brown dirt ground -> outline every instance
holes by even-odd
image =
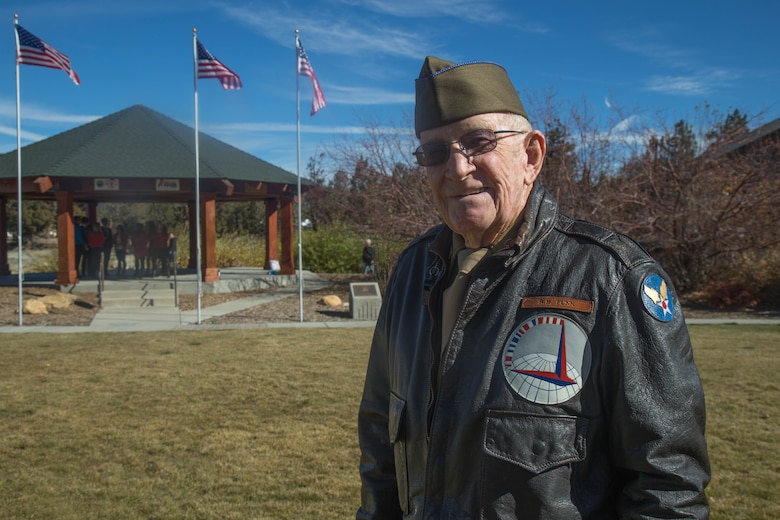
[[[357,281],[364,282],[374,280],[358,274],[322,274],[317,276],[330,280],[332,285],[325,289],[303,293],[304,322],[331,321],[348,321],[352,319],[347,307],[330,307],[322,303],[323,296],[332,294],[340,297],[343,302],[349,302],[349,283]],[[242,324],[253,323],[296,322],[300,320],[300,304],[298,294],[269,303],[258,305],[238,312],[210,319],[208,324]],[[23,322],[24,326],[87,326],[99,310],[98,294],[74,293],[78,298],[70,307],[63,309],[50,309],[49,314],[41,315],[23,314]],[[17,325],[19,320],[18,311],[18,288],[14,287],[0,287],[0,326]],[[230,293],[208,294],[201,294],[201,307],[203,308],[250,296],[263,290]],[[53,288],[26,286],[23,289],[23,301],[39,298],[59,291]],[[194,310],[197,305],[197,295],[180,295],[179,300],[181,310]]]
[[[317,274],[321,277],[330,281],[332,285],[327,288],[310,292],[303,292],[303,321],[308,322],[337,321],[352,321],[348,307],[332,307],[324,304],[321,299],[327,295],[336,295],[345,303],[349,303],[349,283],[354,282],[376,281],[375,279],[356,274]],[[297,322],[301,319],[299,298],[297,294],[265,304],[257,305],[243,310],[209,319],[206,323],[219,325],[262,323]],[[247,292],[223,294],[203,294],[201,298],[202,308],[238,298],[246,297],[263,291],[247,291]],[[193,295],[180,297],[180,306],[182,310],[194,310],[197,305],[197,296]]]
[[[304,293],[303,304],[303,322],[348,321],[352,318],[347,307],[330,307],[322,303],[323,296],[332,294],[340,297],[343,302],[349,302],[349,282],[374,280],[358,274],[319,274],[333,283],[329,288]],[[258,305],[241,311],[209,319],[208,324],[237,324],[295,322],[300,321],[300,306],[297,294],[270,303]],[[47,315],[24,314],[23,323],[27,326],[87,326],[99,309],[97,294],[77,293],[78,298],[73,305],[64,309],[51,309]],[[780,311],[746,309],[714,310],[693,303],[683,306],[686,318],[780,318]],[[0,287],[0,326],[18,325],[18,292],[16,287]],[[262,291],[257,291],[211,294],[202,294],[201,299],[202,308],[250,296]],[[23,289],[23,300],[38,298],[58,291],[52,288],[30,286]],[[193,295],[181,295],[180,302],[181,310],[194,310],[197,305],[197,297]]]
[[[24,326],[86,326],[90,324],[98,309],[99,302],[96,294],[79,293],[74,303],[67,308],[57,309],[49,309],[49,313],[40,315],[24,314],[22,318]],[[19,324],[18,288],[2,286],[0,290],[0,326],[15,325]],[[56,289],[32,286],[23,286],[22,297],[24,302],[60,292]]]

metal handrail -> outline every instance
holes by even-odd
[[[102,310],[103,306],[104,279],[105,278],[104,267],[104,251],[101,251],[99,259],[98,272],[98,296],[99,306]]]
[[[177,267],[178,263],[177,252],[177,248],[174,241],[173,252],[173,267],[174,289],[175,307],[178,308],[179,306],[178,283],[177,278]],[[175,237],[173,240],[175,241]]]

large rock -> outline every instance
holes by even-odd
[[[338,307],[342,306],[342,301],[340,297],[336,295],[327,295],[322,297],[321,302],[326,305],[332,307]]]
[[[23,305],[23,312],[26,314],[31,314],[35,315],[48,314],[48,309],[46,304],[39,299],[33,300],[27,300]]]
[[[77,298],[72,294],[61,292],[59,292],[39,298],[38,300],[43,302],[48,308],[61,309],[66,308],[72,305]]]

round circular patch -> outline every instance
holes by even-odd
[[[590,348],[587,336],[580,326],[568,318],[555,314],[540,314],[530,318],[517,327],[504,348],[504,374],[511,388],[522,397],[537,404],[559,404],[572,398],[580,391],[589,374],[591,357]]]
[[[659,275],[654,273],[646,276],[642,283],[642,291],[641,295],[644,306],[649,314],[660,321],[666,322],[671,321],[674,316],[674,305],[672,296],[664,279]]]

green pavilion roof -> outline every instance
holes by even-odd
[[[195,176],[194,160],[195,152],[194,129],[142,105],[136,105],[78,127],[22,147],[22,177],[141,178],[158,178],[189,179]],[[200,178],[286,184],[297,184],[296,175],[205,134],[199,132]],[[17,153],[13,151],[0,155],[0,178],[17,177]],[[303,178],[301,183],[312,184]]]

